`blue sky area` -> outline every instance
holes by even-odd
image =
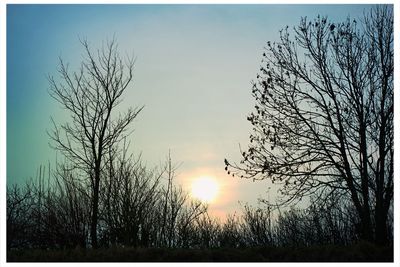
[[[224,214],[238,209],[238,201],[255,203],[258,197],[264,197],[268,183],[247,181],[227,176],[224,172],[223,158],[239,161],[239,144],[246,148],[251,127],[246,118],[255,104],[251,96],[251,81],[255,78],[260,65],[263,48],[268,41],[278,41],[280,28],[296,26],[302,17],[314,18],[320,14],[335,22],[343,21],[348,17],[359,18],[372,7],[367,5],[162,5],[7,5],[7,183],[21,183],[30,177],[34,177],[40,164],[54,163],[56,157],[61,158],[50,147],[46,129],[51,129],[50,116],[62,123],[68,116],[48,94],[47,74],[57,76],[58,56],[70,63],[70,70],[77,70],[82,59],[83,51],[78,37],[86,37],[94,49],[100,48],[103,41],[116,36],[121,54],[134,53],[136,61],[133,83],[128,87],[121,109],[131,106],[146,106],[133,124],[134,132],[131,136],[132,150],[136,155],[140,153],[150,168],[163,162],[170,150],[174,161],[182,164],[178,171],[178,182],[187,188],[194,177],[203,175],[212,176],[221,184],[221,200],[213,206],[215,214]]]

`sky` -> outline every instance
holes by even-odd
[[[274,199],[276,195],[276,188],[269,185],[267,181],[250,181],[228,176],[224,170],[224,158],[240,162],[239,145],[246,148],[252,127],[246,118],[253,108],[255,102],[251,95],[251,81],[255,79],[260,66],[263,48],[268,41],[278,41],[280,28],[297,26],[302,16],[312,19],[319,14],[334,22],[340,22],[348,18],[361,18],[370,5],[194,5],[19,5],[7,5],[7,164],[7,184],[22,183],[29,178],[35,176],[40,164],[53,164],[60,155],[50,148],[46,130],[51,130],[50,116],[59,122],[65,121],[68,115],[48,94],[49,85],[47,75],[57,76],[58,57],[70,63],[70,70],[77,70],[84,52],[78,38],[86,38],[93,49],[100,48],[103,42],[115,35],[121,55],[134,54],[136,61],[133,81],[127,90],[120,108],[124,110],[131,106],[145,106],[132,125],[133,133],[130,137],[131,150],[135,155],[141,154],[148,167],[152,168],[163,163],[170,151],[172,160],[179,165],[176,182],[189,191],[193,180],[202,176],[209,176],[216,180],[220,189],[215,201],[210,204],[210,212],[219,217],[241,210],[239,202],[255,205],[260,197]]]

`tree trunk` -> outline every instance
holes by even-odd
[[[381,204],[379,208],[377,203],[375,215],[375,240],[377,244],[382,245],[387,244],[388,242],[387,220],[387,214]]]
[[[98,213],[99,193],[99,188],[100,172],[96,170],[95,179],[94,189],[93,196],[92,217],[91,222],[91,243],[93,248],[97,248],[98,247],[97,238],[97,233]]]
[[[369,199],[370,199],[369,190],[368,162],[367,161],[368,157],[367,148],[366,127],[364,121],[365,121],[364,114],[363,110],[361,110],[360,119],[361,123],[360,124],[360,157],[361,167],[360,172],[361,176],[362,198],[363,198],[362,227],[362,239],[372,242],[373,240],[373,236],[371,218],[371,213]]]
[[[361,218],[361,239],[367,241],[372,242],[373,240],[372,227],[370,214],[368,209],[367,213],[364,209],[363,215],[362,213]]]
[[[376,193],[375,216],[375,242],[381,245],[386,244],[388,241],[387,222],[388,210],[386,209],[384,195],[385,188],[384,184],[385,178],[385,168],[387,163],[387,159],[385,151],[387,139],[387,119],[385,109],[385,101],[387,97],[388,82],[386,74],[383,79],[382,86],[382,97],[380,103],[380,116],[381,124],[379,128],[379,159],[377,163],[377,174],[375,178],[376,184]]]

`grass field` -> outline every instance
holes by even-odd
[[[15,250],[7,252],[7,261],[10,262],[393,262],[393,246],[380,247],[367,243],[360,243],[349,247],[326,245],[327,246],[281,248],[275,247],[267,247],[236,249],[231,248],[207,249],[176,249],[154,248],[131,248],[83,249],[79,248],[68,250]]]

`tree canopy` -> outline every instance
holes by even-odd
[[[360,231],[364,239],[372,240],[374,233],[379,242],[385,242],[387,234],[386,223],[388,211],[393,199],[393,21],[393,10],[389,7],[377,7],[364,15],[362,22],[351,19],[338,23],[329,22],[328,18],[319,16],[313,20],[302,18],[299,25],[293,28],[294,35],[288,27],[280,31],[280,42],[268,42],[264,52],[261,67],[252,88],[252,96],[256,99],[255,110],[247,118],[253,127],[248,148],[242,151],[242,161],[238,164],[225,160],[226,170],[229,174],[256,180],[268,179],[273,183],[280,184],[284,204],[296,202],[307,196],[312,196],[315,201],[323,202],[333,194],[349,199],[358,212],[361,224]]]

